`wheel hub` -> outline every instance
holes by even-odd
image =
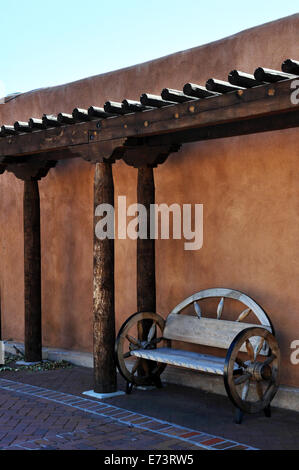
[[[254,361],[256,362],[251,362],[248,366],[246,370],[246,372],[251,374],[252,378],[257,381],[268,380],[270,380],[272,376],[272,370],[270,366],[266,364],[265,366],[263,362]]]

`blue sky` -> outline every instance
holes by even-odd
[[[16,0],[10,3],[6,0],[0,0],[0,35],[1,51],[0,74],[0,96],[17,91],[22,92],[38,88],[60,84],[143,62],[219,39],[248,28],[299,12],[298,0],[271,0],[232,1],[227,2],[216,0],[209,2],[201,0],[86,0],[52,0],[48,2],[37,0]]]

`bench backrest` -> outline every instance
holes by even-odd
[[[241,292],[227,289],[209,289],[200,292],[188,298],[181,303],[171,312],[167,318],[163,334],[164,337],[171,340],[175,340],[207,346],[217,347],[223,349],[228,349],[236,335],[245,329],[251,327],[265,327],[269,332],[273,333],[273,328],[269,319],[265,312],[250,298]],[[218,319],[201,317],[188,315],[181,315],[180,312],[194,302],[209,297],[232,298],[240,301],[244,305],[251,309],[260,323],[256,324]],[[261,338],[251,338],[251,342],[254,347]],[[268,349],[265,342],[265,347],[262,349],[261,354],[268,354]],[[245,346],[241,349],[245,351]]]
[[[205,318],[198,319],[196,316],[175,314],[167,319],[163,334],[163,337],[168,339],[203,345],[204,346],[210,346],[224,349],[228,349],[233,340],[237,334],[247,328],[252,327],[263,326],[260,325],[215,319]],[[252,345],[255,346],[260,339],[257,337],[251,338]],[[263,328],[267,328],[271,333],[271,329],[268,325]],[[261,354],[262,354],[267,351],[262,351]],[[241,348],[245,351],[245,347]]]

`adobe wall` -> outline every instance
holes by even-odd
[[[299,387],[299,367],[290,363],[290,342],[299,338],[299,297],[298,281],[299,203],[298,130],[295,129],[186,145],[155,171],[157,203],[202,203],[204,207],[204,245],[200,251],[184,251],[183,240],[157,241],[157,311],[165,315],[184,298],[204,288],[220,286],[242,290],[259,302],[269,314],[276,328],[283,353],[282,383]],[[74,107],[101,106],[108,99],[119,101],[125,98],[138,99],[142,92],[160,93],[164,86],[179,89],[188,81],[204,84],[209,77],[227,80],[228,71],[235,68],[252,73],[257,66],[279,69],[283,60],[290,57],[298,60],[299,18],[298,14],[238,34],[225,39],[143,64],[56,87],[26,93],[0,107],[0,122],[8,124],[46,113],[71,112]],[[93,164],[77,159],[59,163],[40,184],[41,204],[43,333],[43,345],[85,351],[92,351]],[[4,338],[24,341],[23,275],[22,183],[9,173],[0,176],[0,215],[2,323]],[[136,244],[133,240],[116,241],[116,300],[117,330],[125,318],[136,311]],[[137,171],[118,161],[113,167],[116,195],[127,195],[128,203],[136,202]]]

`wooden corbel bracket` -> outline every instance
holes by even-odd
[[[44,160],[44,161],[36,159],[29,162],[23,163],[19,163],[11,164],[7,165],[6,170],[13,173],[18,179],[25,180],[39,180],[47,175],[51,168],[55,167],[57,161],[51,160]]]
[[[147,144],[137,145],[133,146],[128,143],[125,147],[122,158],[127,164],[136,168],[145,167],[150,167],[154,168],[161,164],[165,162],[168,157],[171,153],[178,152],[181,146],[180,144],[162,145],[153,145]]]
[[[87,146],[87,148],[81,156],[87,161],[94,163],[108,162],[113,163],[117,160],[122,158],[123,153],[125,150],[125,144],[128,138],[122,138],[118,139],[114,139],[105,141],[90,143]],[[83,149],[83,145],[81,148]]]
[[[97,141],[97,131],[90,134],[90,137],[94,137],[94,140],[91,139],[87,145],[80,146],[81,156],[87,161],[95,163],[100,162],[106,162],[115,163],[116,160],[123,159],[128,165],[136,168],[148,166],[149,167],[155,167],[160,164],[164,163],[170,154],[179,150],[181,146],[180,144],[153,144],[145,142],[141,139],[135,139],[126,137],[104,141]]]

